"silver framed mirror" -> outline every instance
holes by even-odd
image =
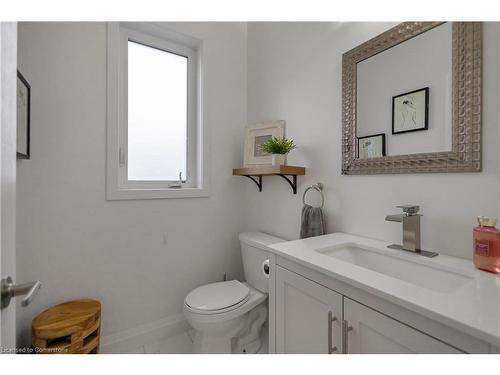
[[[451,172],[481,172],[481,146],[482,24],[477,22],[405,22],[398,25],[343,54],[342,65],[342,174],[446,173]],[[408,56],[408,63],[391,64],[389,58],[397,59],[398,53]],[[422,65],[423,58],[434,59],[428,63],[429,78],[418,75],[425,69]],[[385,77],[389,69],[394,82]],[[394,71],[402,71],[403,76],[395,75]],[[438,76],[445,80],[437,85]],[[443,66],[443,72],[439,71],[438,66]],[[411,70],[410,64],[417,65]],[[444,56],[439,63],[440,55]]]

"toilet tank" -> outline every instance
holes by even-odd
[[[267,293],[269,288],[269,279],[264,270],[264,264],[269,258],[269,252],[267,246],[273,244],[286,241],[284,239],[266,234],[261,232],[246,232],[239,235],[241,247],[243,265],[246,282],[253,287],[264,293]]]

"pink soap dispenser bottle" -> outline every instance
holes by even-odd
[[[491,218],[480,216],[478,220],[479,225],[473,229],[474,252],[473,259],[474,265],[479,269],[495,273],[500,273],[500,233],[495,226],[497,221],[495,218]]]

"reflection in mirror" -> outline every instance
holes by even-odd
[[[452,22],[446,22],[416,36],[357,63],[356,102],[356,116],[357,158],[364,158],[448,151],[452,151]]]

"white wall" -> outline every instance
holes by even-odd
[[[185,295],[193,288],[202,284],[221,280],[224,272],[230,277],[242,277],[242,272],[238,233],[246,228],[244,180],[231,177],[230,169],[242,161],[243,126],[246,120],[246,25],[242,23],[202,23],[168,24],[169,28],[203,40],[203,61],[205,65],[204,96],[204,120],[210,127],[211,168],[210,172],[212,195],[208,198],[123,201],[105,201],[106,27],[104,23],[19,23],[19,68],[32,86],[31,160],[18,162],[17,276],[19,281],[40,280],[43,286],[34,303],[27,308],[19,308],[18,326],[21,335],[19,344],[28,344],[31,319],[46,307],[69,299],[91,297],[99,299],[103,306],[102,332],[104,336],[181,313]]]
[[[399,224],[384,221],[385,215],[398,212],[395,205],[407,203],[419,204],[424,215],[422,219],[422,244],[424,248],[471,259],[472,230],[477,215],[498,215],[499,199],[498,71],[499,59],[498,39],[500,34],[498,24],[489,23],[484,25],[483,154],[483,169],[481,173],[459,174],[382,175],[368,176],[341,176],[341,59],[343,53],[394,25],[387,23],[250,23],[248,29],[248,85],[247,106],[248,122],[253,123],[271,119],[287,119],[287,135],[295,140],[299,147],[289,155],[289,164],[307,166],[307,175],[299,178],[298,195],[292,195],[289,187],[279,178],[264,178],[264,186],[262,194],[249,182],[246,193],[252,202],[254,229],[260,229],[291,239],[298,237],[302,193],[307,185],[319,181],[325,184],[325,203],[328,232],[341,231],[400,243],[402,230]]]

